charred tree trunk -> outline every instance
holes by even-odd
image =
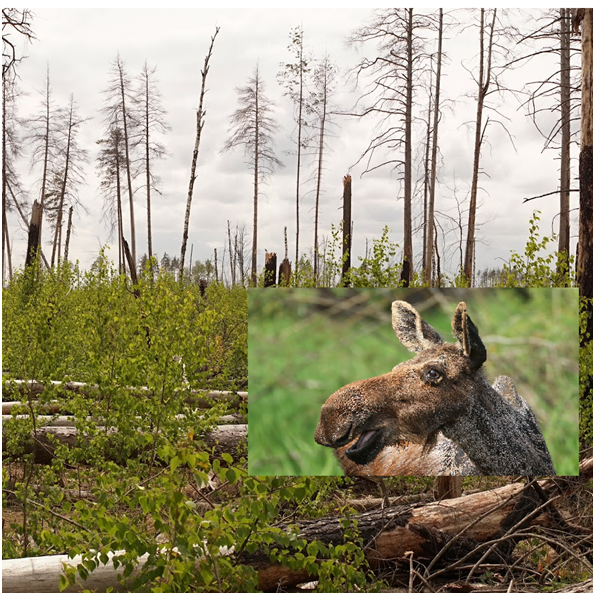
[[[43,210],[42,205],[36,200],[35,200],[32,207],[31,219],[29,225],[28,241],[25,266],[27,267],[34,263],[38,256],[40,250],[41,238],[41,230]]]
[[[272,287],[276,285],[276,280],[277,258],[276,253],[271,253],[267,252],[265,255],[265,261],[264,278],[263,287]]]
[[[344,176],[343,183],[344,188],[343,193],[343,213],[342,228],[343,232],[342,281],[342,286],[347,287],[349,284],[347,277],[348,272],[351,267],[351,249],[352,245],[351,228],[351,217],[352,179],[349,174]]]

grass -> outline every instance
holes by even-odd
[[[249,290],[249,472],[254,475],[339,475],[341,470],[331,450],[315,444],[313,437],[322,404],[338,388],[356,380],[383,374],[396,365],[413,357],[396,339],[390,323],[390,303],[395,299],[416,298],[409,290],[386,289],[346,290],[274,289]],[[490,381],[502,373],[512,377],[520,394],[527,400],[536,413],[559,475],[576,475],[578,471],[578,294],[573,289],[497,289],[447,290],[439,294],[438,306],[423,311],[422,316],[448,341],[453,341],[449,323],[458,301],[465,300],[469,314],[478,327],[488,350],[488,360],[484,367]]]

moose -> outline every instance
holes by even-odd
[[[464,301],[457,305],[451,326],[457,343],[445,343],[436,330],[424,321],[408,302],[396,301],[392,305],[392,326],[400,342],[417,355],[383,375],[351,383],[334,393],[323,405],[315,434],[315,442],[333,449],[346,475],[364,476],[421,475],[555,475],[554,465],[534,413],[517,391],[511,378],[500,375],[491,386],[481,368],[488,355],[476,326],[469,317]]]

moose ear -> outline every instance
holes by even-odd
[[[422,319],[419,314],[409,303],[401,301],[396,301],[392,303],[392,326],[400,342],[409,350],[416,353],[428,348],[443,344],[443,341],[437,331],[424,321]]]
[[[487,356],[486,349],[479,335],[478,329],[466,312],[466,303],[460,302],[457,307],[452,322],[452,328],[454,336],[458,339],[462,350],[470,359],[475,369],[479,369],[486,360]]]

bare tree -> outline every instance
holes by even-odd
[[[425,254],[424,269],[424,281],[429,284],[432,282],[432,266],[434,250],[434,214],[437,165],[438,130],[440,111],[440,88],[441,78],[442,56],[443,22],[443,9],[439,9],[438,26],[438,45],[436,57],[436,79],[434,99],[434,105],[431,158],[431,171],[429,183],[429,195],[427,217]]]
[[[56,161],[59,150],[58,131],[58,111],[53,101],[49,65],[46,70],[46,75],[40,108],[38,113],[26,121],[27,131],[26,139],[32,148],[31,157],[32,167],[41,167],[40,191],[40,198],[39,202],[43,221],[46,200],[52,168]],[[41,245],[42,223],[40,223],[38,231],[40,235],[39,245]]]
[[[416,30],[427,25],[427,17],[414,13],[414,9],[396,8],[375,11],[371,22],[353,33],[348,42],[351,46],[361,47],[365,44],[377,44],[377,55],[373,58],[363,58],[353,72],[356,82],[367,77],[370,81],[359,103],[370,102],[351,114],[362,117],[374,114],[379,118],[378,133],[369,143],[360,160],[366,159],[365,173],[387,165],[402,172],[404,199],[404,231],[402,280],[407,286],[413,277],[412,219],[412,133],[414,86],[414,69],[417,81],[423,66],[420,62],[424,56],[423,43]],[[378,163],[374,162],[377,154],[381,155]],[[400,156],[396,157],[396,148],[401,150]]]
[[[111,78],[108,86],[104,91],[107,104],[102,110],[105,114],[108,131],[117,126],[121,131],[121,144],[124,159],[120,166],[126,177],[126,184],[128,196],[130,219],[130,234],[132,259],[136,264],[136,228],[135,223],[132,178],[132,146],[131,141],[135,133],[136,122],[132,112],[133,96],[131,80],[125,69],[125,64],[118,53],[111,67]]]
[[[17,52],[17,43],[14,38],[14,34],[18,34],[20,40],[23,36],[29,43],[36,39],[31,26],[33,16],[33,12],[29,9],[9,8],[2,8],[2,29],[3,51],[3,62],[2,79],[4,84],[9,76],[14,76],[16,65],[24,58]]]
[[[97,167],[101,175],[100,190],[104,197],[104,216],[107,220],[112,232],[116,231],[118,239],[119,269],[123,273],[124,257],[122,240],[124,236],[123,229],[122,202],[122,176],[125,158],[125,154],[123,146],[123,134],[116,115],[114,124],[108,131],[106,138],[97,141],[100,151],[97,160]]]
[[[494,45],[494,35],[497,13],[497,9],[487,10],[480,8],[479,39],[479,71],[476,79],[477,87],[477,108],[475,124],[474,157],[467,234],[463,272],[471,285],[473,278],[473,267],[475,255],[475,225],[477,206],[477,197],[479,181],[479,168],[482,144],[484,139],[487,122],[483,123],[483,116],[485,100],[490,88],[493,75],[492,70],[492,64]]]
[[[60,115],[59,131],[62,137],[59,147],[59,154],[60,160],[55,164],[46,197],[47,202],[46,206],[48,217],[54,224],[54,237],[52,251],[51,264],[52,268],[56,261],[56,255],[60,262],[62,241],[63,213],[66,205],[73,206],[77,203],[78,188],[84,181],[83,165],[88,161],[87,151],[81,148],[77,141],[79,126],[86,120],[77,115],[77,106],[71,94],[69,105]]]
[[[145,60],[141,73],[137,78],[137,89],[133,98],[138,122],[138,136],[136,140],[142,152],[142,156],[137,173],[145,176],[145,185],[147,212],[147,233],[148,257],[153,256],[152,228],[151,215],[151,195],[152,189],[159,194],[159,179],[153,171],[153,164],[155,160],[162,159],[166,156],[166,150],[163,144],[155,140],[155,135],[161,135],[168,131],[169,127],[165,121],[166,112],[162,105],[161,96],[155,77],[156,67],[150,68]]]
[[[300,202],[300,180],[302,156],[302,150],[307,148],[309,140],[305,132],[308,122],[304,120],[304,115],[308,110],[307,97],[305,91],[305,77],[310,71],[311,58],[304,55],[304,29],[300,26],[290,29],[290,43],[287,49],[293,53],[295,61],[290,63],[280,64],[285,68],[277,74],[279,82],[287,89],[285,95],[289,96],[294,105],[294,116],[297,130],[296,149],[297,162],[296,167],[296,245],[295,262],[297,267],[299,260]]]
[[[544,149],[554,149],[560,153],[560,180],[558,192],[542,193],[539,197],[559,194],[560,205],[558,233],[558,251],[560,255],[557,272],[561,275],[568,270],[570,249],[570,200],[572,172],[571,150],[573,138],[578,135],[578,128],[572,124],[581,118],[578,114],[580,110],[580,81],[580,70],[576,64],[580,49],[570,33],[571,10],[566,8],[560,9],[547,9],[539,14],[534,24],[530,21],[531,30],[521,34],[518,43],[519,47],[529,47],[528,52],[515,59],[512,63],[539,59],[545,56],[555,56],[559,61],[559,70],[550,72],[541,80],[531,81],[526,85],[529,95],[526,104],[529,114],[537,129],[544,138]],[[559,112],[559,118],[552,123],[551,113]],[[524,200],[531,200],[538,197],[531,197]],[[542,127],[544,122],[548,128]]]
[[[264,181],[276,166],[284,166],[275,155],[272,147],[273,143],[273,135],[278,129],[278,125],[272,115],[274,104],[264,93],[264,84],[260,77],[258,64],[245,87],[237,88],[239,107],[230,118],[231,124],[229,132],[229,137],[224,146],[223,152],[242,146],[253,172],[253,226],[252,249],[251,282],[254,287],[257,282],[257,245],[259,184]]]
[[[318,277],[318,233],[319,209],[321,193],[324,158],[326,143],[327,128],[331,120],[331,110],[329,109],[332,96],[336,89],[336,81],[338,74],[338,69],[331,61],[329,55],[325,55],[313,73],[314,88],[310,99],[308,108],[316,117],[318,126],[316,178],[315,203],[314,242],[314,284]]]
[[[8,213],[16,207],[23,213],[23,207],[21,203],[25,202],[24,195],[16,166],[16,162],[22,154],[22,142],[17,132],[17,100],[19,92],[15,78],[7,76],[3,81],[2,90],[2,218],[2,238],[3,252],[2,279],[6,278],[6,267],[8,267],[8,279],[12,279],[12,261],[8,222]],[[28,221],[24,217],[24,222]]]
[[[193,196],[194,185],[196,178],[196,169],[201,137],[205,122],[204,98],[206,91],[206,81],[209,70],[209,64],[215,40],[221,28],[217,27],[214,34],[211,38],[211,42],[206,56],[201,74],[202,82],[198,110],[196,114],[196,133],[192,159],[189,186],[186,205],[180,260],[180,274],[183,274],[184,265],[187,246],[191,207]]]

